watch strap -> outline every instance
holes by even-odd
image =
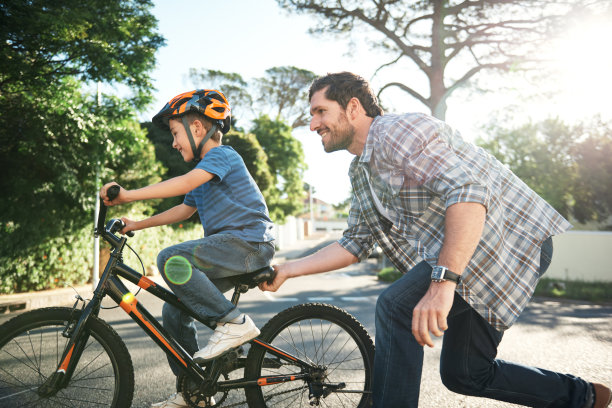
[[[447,268],[442,266],[436,266],[433,268],[438,268],[443,269],[443,273],[441,278],[439,279],[433,279],[432,277],[432,280],[437,282],[446,281],[450,281],[454,282],[458,285],[461,281],[461,275],[457,274],[453,272]]]

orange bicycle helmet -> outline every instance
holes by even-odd
[[[169,130],[169,119],[181,117],[194,154],[194,161],[199,161],[202,147],[211,136],[219,129],[224,134],[229,131],[231,124],[231,111],[229,103],[223,94],[219,90],[201,89],[183,93],[178,95],[171,100],[153,117],[152,122],[157,126],[164,130]],[[196,146],[188,124],[184,117],[185,114],[190,112],[197,112],[203,115],[208,119],[212,121],[213,125],[204,138],[196,148]]]

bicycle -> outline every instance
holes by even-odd
[[[134,370],[128,348],[114,329],[99,316],[102,300],[107,296],[120,306],[157,344],[167,355],[184,369],[177,382],[179,390],[191,407],[221,407],[232,389],[244,389],[247,405],[252,408],[271,406],[321,406],[366,407],[371,405],[371,397],[374,345],[366,330],[352,315],[334,306],[316,303],[299,304],[278,313],[265,324],[259,336],[251,341],[246,358],[242,347],[232,350],[201,366],[195,363],[190,356],[124,285],[119,276],[197,318],[173,293],[123,263],[122,256],[128,237],[116,234],[125,226],[120,219],[111,219],[105,226],[107,207],[102,204],[95,232],[110,244],[113,250],[90,302],[79,297],[73,306],[38,309],[17,316],[0,326],[0,407],[39,406],[85,407],[90,406],[130,407],[134,388]],[[266,267],[248,274],[236,276],[232,302],[237,305],[241,294],[274,277],[274,268]],[[244,377],[230,380],[229,373],[243,368]],[[118,189],[112,189],[108,194],[112,197],[118,195]]]

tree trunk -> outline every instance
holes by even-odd
[[[444,37],[444,7],[447,0],[434,0],[433,3],[434,8],[432,22],[431,66],[428,75],[430,83],[430,90],[429,107],[433,116],[444,121],[447,108],[444,97],[446,90],[444,82],[445,54]]]

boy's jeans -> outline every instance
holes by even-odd
[[[200,318],[213,328],[218,321],[228,321],[239,316],[240,312],[222,293],[234,287],[227,277],[251,272],[269,265],[274,255],[274,247],[272,242],[262,243],[247,242],[230,234],[217,234],[200,239],[181,243],[162,250],[158,256],[157,261],[159,272],[170,288],[186,306],[190,308]],[[162,312],[163,325],[191,356],[199,349],[195,322],[193,318],[168,304],[164,304]],[[169,359],[171,369],[176,376],[180,373],[179,368]]]
[[[520,365],[496,359],[497,347],[504,334],[496,330],[459,296],[455,294],[454,302],[448,317],[448,328],[444,333],[440,364],[440,372],[443,383],[450,390],[457,393],[494,399],[534,407],[563,407],[582,408],[591,391],[588,382],[573,376]],[[376,348],[373,392],[374,406],[378,408],[418,407],[423,359],[423,347],[418,344],[412,334],[412,310],[428,290],[430,284],[431,266],[422,261],[381,294],[376,305]],[[549,265],[552,254],[552,242],[547,240],[542,246],[541,275]]]

